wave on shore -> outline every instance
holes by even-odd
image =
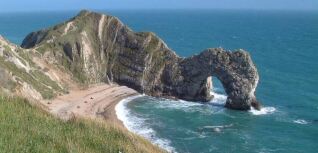
[[[117,104],[115,108],[116,114],[119,120],[121,120],[126,128],[130,131],[143,137],[149,140],[153,143],[166,150],[169,152],[175,152],[175,149],[170,145],[170,141],[166,139],[160,138],[156,136],[156,132],[145,123],[145,119],[138,117],[132,113],[131,112],[127,107],[127,103],[137,98],[143,97],[143,95],[139,95],[130,97],[127,98],[122,100]]]

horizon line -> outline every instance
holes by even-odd
[[[57,9],[53,10],[47,9],[40,10],[42,9],[36,10],[17,10],[1,11],[0,9],[0,13],[28,13],[47,12],[78,12],[82,10],[97,11],[97,12],[100,11],[223,11],[221,10],[226,11],[283,11],[302,12],[318,12],[318,9],[298,9],[274,8],[261,8],[263,9],[255,8],[107,8],[101,9],[87,8],[83,8],[81,9]]]

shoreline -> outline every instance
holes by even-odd
[[[122,120],[122,115],[116,108],[121,102],[125,103],[124,100],[128,100],[133,99],[142,95],[136,91],[128,87],[115,84],[96,84],[92,86],[84,89],[77,88],[71,89],[69,94],[59,96],[52,100],[42,101],[42,103],[46,108],[47,111],[57,117],[65,121],[70,120],[74,118],[84,118],[104,122],[111,124],[117,125],[123,129],[142,137],[150,142],[154,145],[169,152],[175,152],[175,148],[171,146],[169,140],[164,139],[151,135],[149,138],[149,135],[144,135],[136,132],[134,125],[133,127],[126,125],[126,119]],[[218,95],[215,100],[221,100],[225,101],[223,96],[218,94],[214,93],[214,95]],[[260,114],[267,114],[267,112]]]
[[[167,148],[156,143],[150,140],[143,135],[137,133],[133,130],[130,130],[129,126],[125,126],[125,121],[122,121],[118,115],[116,107],[120,103],[126,99],[142,96],[142,95],[133,89],[126,86],[122,86],[115,84],[96,84],[92,86],[84,89],[77,88],[69,91],[69,94],[62,95],[57,97],[53,100],[41,101],[42,105],[44,105],[47,111],[55,116],[60,119],[66,121],[71,120],[75,118],[79,118],[90,119],[99,122],[105,122],[112,125],[118,126],[126,131],[139,136],[143,138],[144,140],[149,141],[152,145],[156,146],[165,151],[167,151]]]
[[[104,113],[103,114],[103,119],[107,121],[111,121],[109,122],[117,124],[124,128],[130,132],[133,132],[129,130],[128,127],[125,126],[122,120],[119,119],[117,115],[116,106],[121,102],[126,99],[131,97],[138,96],[139,94],[138,92],[137,94],[133,94],[119,99],[116,101],[115,101],[112,103],[106,108]]]
[[[122,121],[118,119],[115,108],[118,103],[125,99],[129,97],[135,96],[140,94],[138,92],[132,89],[125,86],[120,86],[116,84],[97,84],[85,89],[78,89],[70,90],[70,93],[65,95],[59,96],[52,100],[46,101],[42,101],[42,104],[47,108],[48,112],[61,119],[66,121],[78,117],[82,118],[95,119],[101,119],[105,121],[109,121],[109,123],[117,124],[129,131]]]

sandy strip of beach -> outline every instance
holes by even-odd
[[[118,119],[115,111],[115,107],[121,100],[131,96],[137,95],[139,93],[132,89],[125,86],[120,86],[115,84],[109,85],[111,84],[98,84],[100,85],[95,85],[86,89],[80,90],[81,89],[75,90],[71,90],[69,94],[63,95],[56,98],[50,101],[46,101],[44,105],[47,107],[49,112],[64,120],[68,120],[74,117],[78,117],[96,119],[104,119],[109,121],[112,123],[118,123],[123,126],[123,123]]]

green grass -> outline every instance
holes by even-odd
[[[145,152],[162,152],[159,148],[154,146],[147,141],[129,132],[116,124],[97,122],[89,120],[77,119],[65,122],[58,119],[45,112],[40,109],[30,105],[26,100],[19,98],[12,98],[4,96],[0,96],[0,152],[7,153],[25,152],[40,153],[65,153],[69,152],[76,153],[91,153],[95,152],[112,153],[125,153],[136,152],[140,153]]]
[[[47,85],[48,86],[49,86],[53,89],[55,90],[53,91],[62,91],[61,87],[60,86],[59,87],[57,83],[50,79],[47,75],[43,74],[43,72],[38,70],[34,70],[31,72],[34,77],[39,81]]]

